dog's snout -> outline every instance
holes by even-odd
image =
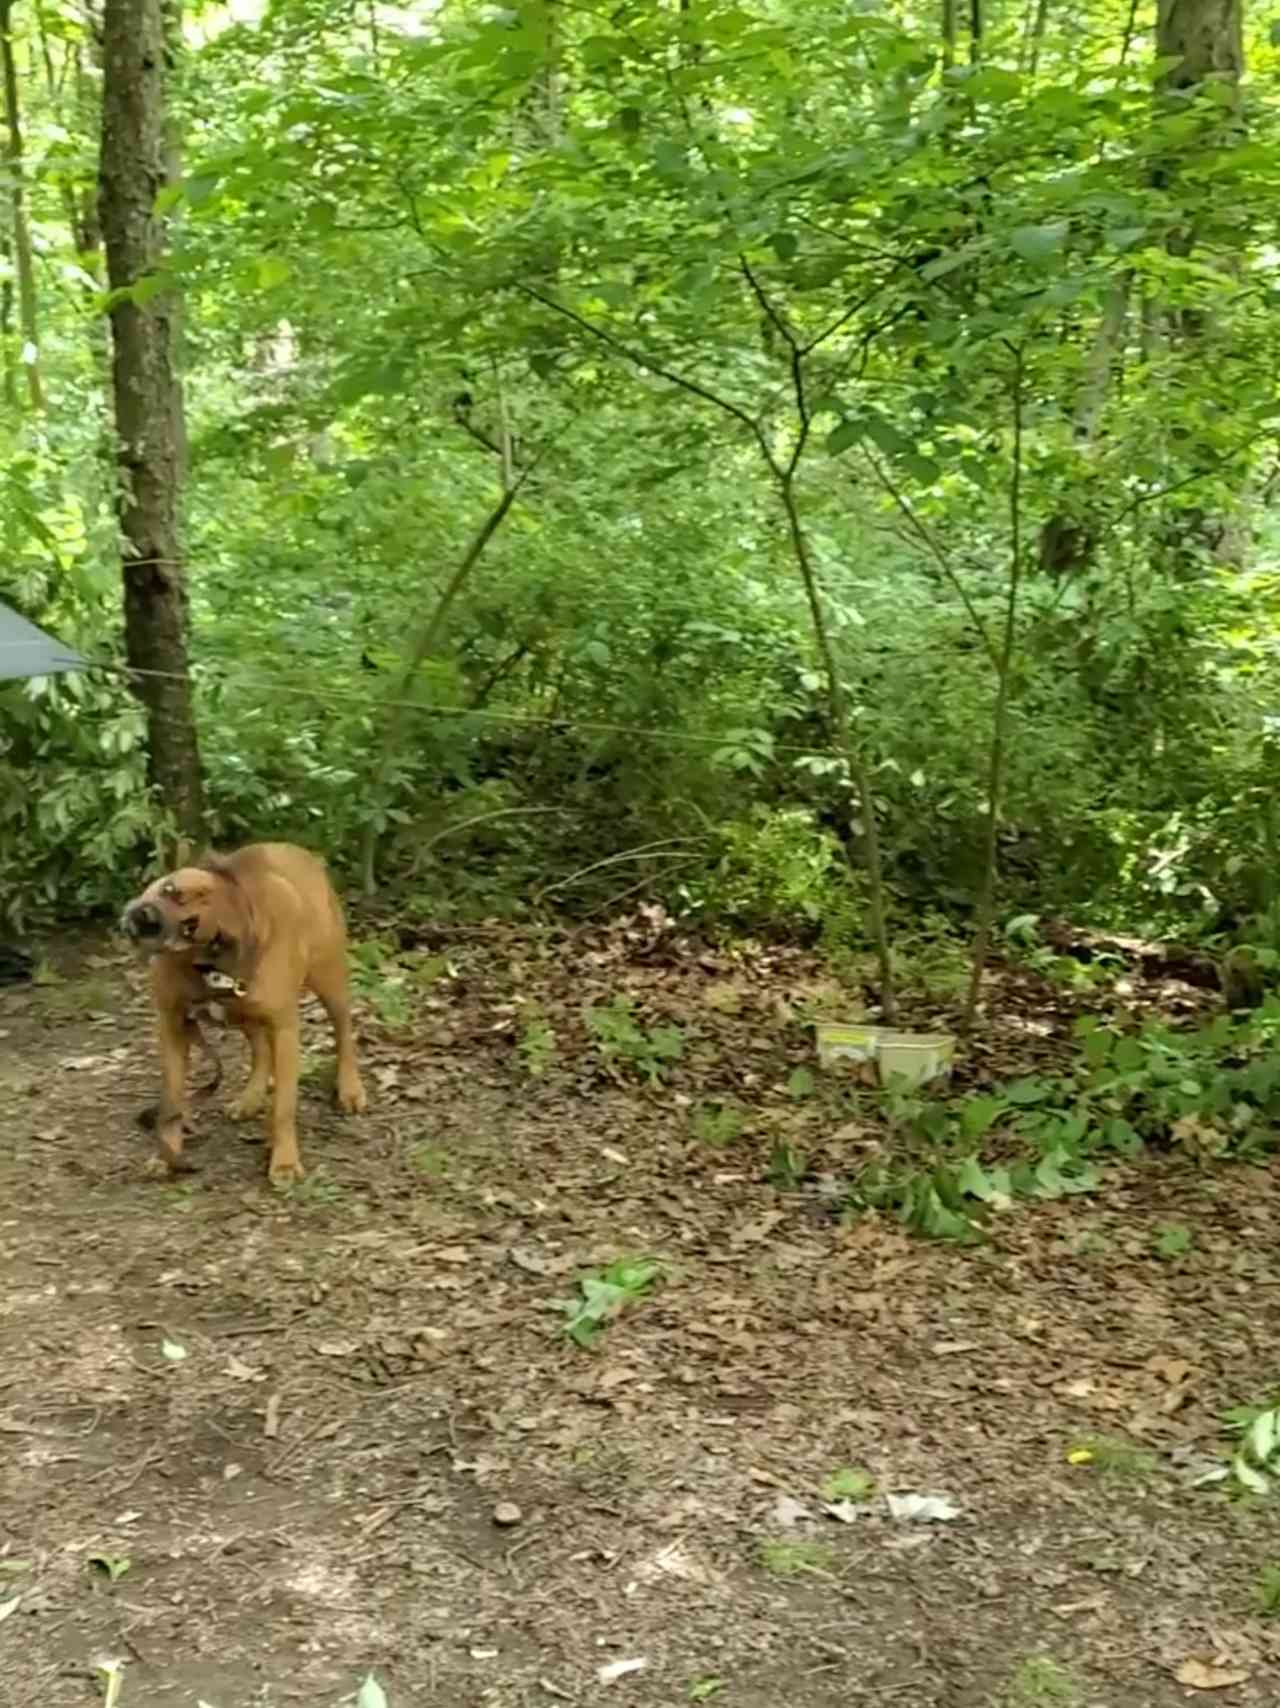
[[[150,903],[137,903],[125,911],[124,922],[126,930],[136,937],[153,937],[160,934],[163,925],[158,910]]]

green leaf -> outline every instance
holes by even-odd
[[[163,1356],[170,1361],[179,1362],[186,1359],[188,1355],[185,1346],[165,1338],[161,1348]]]
[[[1233,1471],[1240,1483],[1251,1492],[1261,1495],[1268,1493],[1270,1486],[1268,1479],[1253,1467],[1245,1458],[1243,1454],[1237,1454],[1233,1462]]]
[[[695,1702],[707,1700],[724,1688],[724,1679],[712,1676],[695,1681],[689,1688],[688,1694],[689,1700]]]
[[[1192,1239],[1190,1231],[1182,1226],[1170,1226],[1161,1230],[1155,1242],[1155,1250],[1161,1258],[1169,1259],[1183,1255],[1191,1249]]]
[[[1246,1436],[1246,1444],[1259,1464],[1266,1466],[1280,1446],[1280,1411],[1272,1409],[1263,1412],[1255,1419]]]
[[[901,464],[921,485],[933,485],[941,476],[941,467],[931,459],[913,451],[902,454],[900,460]]]
[[[684,146],[667,139],[662,139],[654,146],[653,159],[656,170],[664,177],[672,178],[685,175],[687,171],[687,158]]]
[[[263,289],[272,289],[286,282],[291,276],[290,264],[282,257],[274,255],[258,257],[256,265],[256,276],[258,286]]]
[[[1070,232],[1067,222],[1054,222],[1049,224],[1018,227],[1010,235],[1010,246],[1021,258],[1033,264],[1044,264],[1061,251]]]
[[[961,1129],[965,1138],[972,1141],[982,1137],[1003,1112],[1006,1106],[1003,1098],[987,1095],[974,1095],[966,1099],[961,1111]]]
[[[785,230],[781,230],[772,234],[768,241],[780,263],[788,261],[796,254],[798,247],[798,240],[794,233]]]
[[[870,438],[887,456],[905,456],[914,453],[914,444],[889,422],[872,413],[863,420],[862,429],[865,436]]]
[[[186,176],[182,184],[182,190],[188,204],[193,208],[203,205],[216,190],[220,181],[220,175],[216,173],[198,173]]]
[[[388,1701],[385,1693],[373,1674],[371,1673],[366,1676],[357,1693],[356,1700],[357,1708],[388,1708]]]
[[[117,1581],[130,1570],[131,1559],[127,1557],[114,1557],[101,1554],[93,1554],[88,1557],[89,1566],[103,1573],[112,1582]]]
[[[863,439],[863,431],[861,425],[855,421],[845,420],[838,425],[829,435],[826,442],[826,450],[833,455],[839,455]]]
[[[787,1078],[786,1087],[788,1095],[795,1100],[802,1100],[812,1095],[816,1084],[813,1073],[805,1067],[796,1067]]]
[[[860,1467],[843,1467],[824,1479],[820,1490],[823,1500],[832,1503],[842,1500],[866,1501],[875,1490],[875,1480],[868,1471]]]

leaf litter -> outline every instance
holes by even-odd
[[[352,1655],[391,1656],[374,1681],[389,1703],[414,1700],[429,1669],[444,1697],[468,1699],[478,1652],[495,1691],[543,1678],[575,1700],[600,1679],[594,1637],[649,1666],[614,1679],[638,1705],[684,1699],[698,1680],[809,1708],[846,1700],[854,1679],[931,1704],[937,1680],[916,1647],[943,1635],[974,1699],[999,1701],[1032,1629],[1052,1635],[1066,1607],[1093,1695],[1172,1705],[1192,1689],[1233,1689],[1250,1703],[1280,1660],[1274,1626],[1238,1610],[1257,1569],[1246,1537],[1183,1478],[1229,1460],[1221,1413],[1251,1400],[1268,1341],[1253,1299],[1280,1210],[1275,1183],[1161,1163],[1117,1164],[1099,1198],[1017,1210],[972,1254],[924,1245],[876,1215],[844,1222],[838,1185],[853,1155],[892,1141],[872,1109],[854,1117],[814,1066],[805,1019],[826,976],[801,950],[706,949],[654,915],[539,946],[505,926],[455,948],[450,1034],[362,1017],[365,1049],[388,1083],[359,1135],[307,1103],[308,1143],[337,1196],[279,1203],[256,1189],[242,1148],[211,1118],[197,1188],[181,1199],[141,1182],[127,1122],[101,1123],[84,1072],[51,1079],[41,1121],[97,1136],[61,1173],[37,1175],[25,1150],[0,1153],[0,1202],[41,1201],[71,1275],[55,1338],[41,1325],[42,1247],[27,1219],[0,1224],[0,1370],[38,1369],[31,1392],[0,1391],[32,1462],[0,1470],[0,1493],[15,1547],[112,1546],[100,1500],[132,1479],[131,1557],[168,1560],[168,1580],[208,1611],[180,1634],[148,1606],[133,1638],[171,1668],[203,1656],[205,1701],[247,1699],[251,1679],[299,1680],[334,1702],[358,1688]],[[1071,1015],[1060,995],[999,971],[969,1071],[1029,1075],[1066,1059]],[[92,1355],[107,1324],[155,1324],[174,1270],[190,1282],[182,1343],[217,1353],[185,1361],[180,1382],[155,1382],[154,1337],[107,1370]],[[66,1619],[86,1653],[114,1594],[75,1596],[62,1567],[41,1568],[51,1613],[31,1616],[31,1665],[40,1664],[42,1617]],[[534,1076],[516,1045],[529,998],[556,1035],[557,1056]],[[125,1272],[95,1234],[104,1203],[134,1218],[137,1256]],[[582,1014],[624,996],[639,1039],[615,1025],[606,1062]],[[123,1093],[142,1102],[151,1071],[140,1010]],[[860,1620],[857,1664],[833,1662],[831,1644],[856,1590]],[[621,1296],[576,1287],[587,1345],[566,1335],[566,1275],[620,1288]],[[1134,1445],[1066,1462],[1087,1426]],[[43,1039],[5,1015],[24,1063],[38,1077]],[[1154,1249],[1157,1228],[1195,1230],[1175,1266]],[[1214,1650],[1205,1618],[1248,1637]],[[363,1537],[358,1597],[346,1565],[354,1537]],[[782,1144],[795,1165],[769,1182],[769,1156]],[[658,1035],[652,1073],[626,1056]],[[257,1519],[242,1484],[280,1503]],[[499,1505],[518,1502],[519,1526],[496,1523]],[[625,1265],[661,1262],[643,1286]],[[1205,1672],[1179,1679],[1189,1648]]]

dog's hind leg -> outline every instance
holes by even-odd
[[[336,1098],[339,1108],[346,1113],[363,1113],[367,1107],[367,1098],[359,1072],[351,1011],[347,967],[344,953],[340,949],[320,960],[312,966],[307,982],[324,1007],[334,1029],[337,1059]]]

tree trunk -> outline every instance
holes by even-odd
[[[1158,0],[1156,55],[1178,60],[1160,79],[1161,91],[1184,91],[1215,77],[1238,86],[1243,67],[1242,7],[1239,0]]]
[[[126,651],[138,695],[148,710],[149,780],[181,836],[197,841],[203,832],[203,790],[188,665],[188,609],[180,546],[181,394],[173,360],[172,294],[163,288],[140,302],[122,294],[156,274],[162,262],[163,230],[154,205],[168,178],[167,63],[163,0],[106,0],[103,18],[104,93],[100,187],[100,214],[111,293],[112,383],[116,425]]]
[[[24,176],[24,155],[17,78],[11,31],[12,0],[0,0],[0,71],[3,81],[5,115],[8,133],[6,159],[11,179],[11,208],[13,248],[16,272],[20,332],[23,344],[22,359],[31,407],[36,413],[44,409],[43,389],[40,375],[36,293],[30,231],[27,214]]]
[[[14,353],[11,339],[13,312],[13,287],[9,269],[12,258],[12,246],[7,234],[0,234],[0,263],[4,264],[4,276],[0,283],[0,397],[9,410],[17,410],[18,394],[13,357]]]
[[[1013,442],[1010,488],[1010,561],[1003,633],[999,652],[998,675],[988,767],[986,831],[982,884],[977,907],[969,989],[960,1030],[966,1036],[972,1029],[976,1017],[995,918],[998,881],[998,837],[1006,783],[1010,717],[1010,703],[1017,636],[1022,565],[1023,364],[1021,351],[1015,351],[1012,376]]]
[[[862,747],[853,737],[842,677],[831,641],[809,545],[800,519],[793,482],[794,468],[780,471],[771,463],[787,520],[790,543],[801,578],[826,681],[829,723],[832,747],[847,766],[859,800],[863,849],[867,882],[868,922],[879,968],[882,1017],[892,1025],[896,1020],[897,1010],[892,953],[889,939],[882,852],[874,796],[872,771]]]
[[[1156,55],[1175,62],[1157,83],[1157,102],[1180,107],[1184,98],[1205,83],[1227,84],[1231,93],[1229,129],[1239,133],[1239,87],[1244,65],[1241,0],[1158,0]],[[1228,500],[1225,515],[1194,508],[1184,513],[1173,530],[1172,555],[1193,567],[1196,556],[1207,553],[1215,561],[1235,567],[1243,562],[1247,544],[1242,504]],[[1211,317],[1196,308],[1173,313],[1166,310],[1161,316],[1167,338],[1197,353],[1197,358],[1212,366],[1216,330]],[[1169,253],[1183,259],[1193,252],[1197,236],[1193,218],[1188,218],[1166,240]],[[1157,169],[1157,179],[1166,190],[1176,186],[1180,169],[1177,158],[1166,158]],[[1222,130],[1216,124],[1203,145],[1207,148],[1223,145]]]

